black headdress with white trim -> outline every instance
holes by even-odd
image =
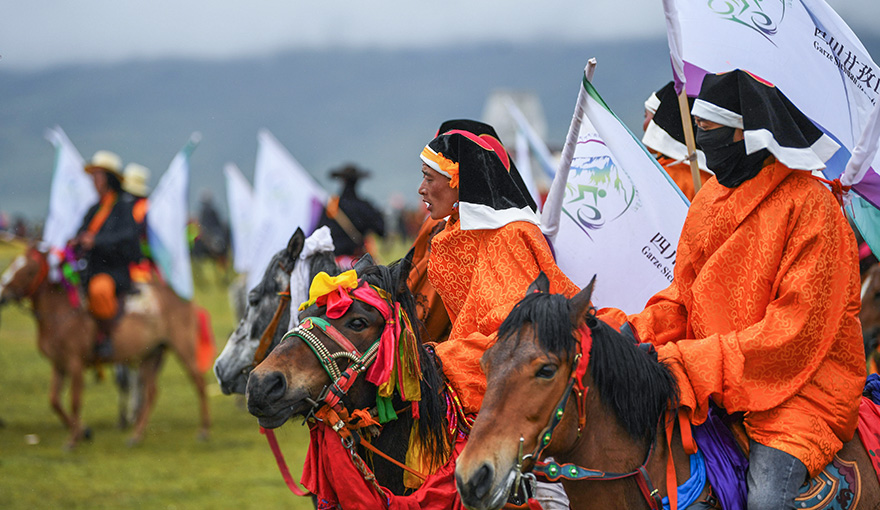
[[[684,160],[688,154],[678,101],[673,82],[669,83],[650,96],[656,99],[656,109],[653,117],[646,129],[642,139],[643,144],[649,148],[675,160]],[[697,150],[697,156],[699,168],[705,171],[709,171],[706,164],[705,155],[701,150]],[[693,106],[694,99],[688,98],[689,106]]]
[[[747,154],[753,154],[763,149],[768,150],[779,161],[790,168],[805,170],[818,170],[824,168],[826,163],[839,148],[838,144],[818,128],[801,112],[792,103],[777,87],[745,71],[735,70],[725,73],[709,74],[704,77],[700,93],[692,108],[693,115],[725,126],[742,129]]]
[[[422,152],[421,158],[428,166],[452,179],[452,184],[459,188],[459,213],[462,230],[493,229],[514,221],[526,221],[540,225],[536,212],[537,208],[513,162],[492,127],[483,123],[467,120],[446,121],[442,126],[438,136],[428,144]]]

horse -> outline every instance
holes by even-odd
[[[339,272],[333,251],[318,251],[310,255],[304,260],[300,258],[306,239],[302,230],[297,228],[285,248],[275,254],[266,269],[260,283],[249,292],[245,312],[236,329],[230,336],[224,348],[215,361],[213,369],[223,394],[244,394],[249,373],[256,364],[278,344],[288,329],[291,302],[297,304],[307,300],[307,287],[304,294],[290,288],[291,274],[297,264],[308,264],[308,282],[320,271],[335,275]],[[262,349],[259,359],[254,359],[263,337],[269,344]]]
[[[24,255],[17,256],[0,278],[0,305],[10,301],[30,300],[38,331],[37,345],[40,351],[52,364],[52,377],[50,389],[50,405],[70,432],[65,447],[71,450],[87,434],[81,419],[81,405],[85,369],[96,363],[94,346],[97,329],[96,321],[84,308],[73,306],[65,288],[48,280],[49,264],[46,254],[31,246]],[[196,390],[199,401],[200,425],[198,438],[208,438],[210,420],[204,380],[197,364],[196,353],[199,324],[196,305],[180,298],[166,285],[150,283],[137,286],[139,292],[126,297],[124,311],[110,335],[113,342],[113,358],[107,362],[137,364],[144,397],[128,444],[135,445],[142,441],[156,395],[156,382],[165,347],[170,347],[180,359]],[[70,411],[65,410],[59,397],[68,376],[71,382]]]
[[[862,274],[861,301],[862,305],[860,311],[859,316],[862,327],[868,373],[877,373],[880,366],[880,332],[880,264],[874,263],[867,267]]]
[[[667,471],[672,454],[675,480],[683,481],[691,478],[690,466],[676,415],[677,387],[670,371],[647,349],[638,347],[633,337],[623,334],[595,317],[590,304],[593,282],[570,300],[561,295],[550,294],[546,276],[540,275],[500,328],[497,343],[488,349],[481,361],[487,376],[487,391],[468,443],[457,460],[456,483],[463,502],[469,509],[500,509],[510,491],[533,475],[530,470],[551,481],[561,480],[574,509],[608,508],[631,509],[656,508],[668,491]],[[859,439],[854,437],[839,453],[854,485],[834,495],[839,497],[837,508],[878,508],[880,504],[880,485],[869,458]],[[818,476],[802,489],[797,508],[831,508],[814,504],[817,499],[828,495]],[[705,484],[696,484],[698,508],[716,508]],[[667,427],[674,431],[667,437]]]
[[[339,410],[340,416],[359,409],[376,410],[378,387],[357,374],[368,369],[380,338],[386,327],[386,319],[376,305],[354,298],[345,313],[336,318],[329,317],[326,305],[314,304],[302,312],[300,325],[286,335],[284,340],[251,372],[247,385],[248,409],[264,428],[277,428],[293,417],[300,416],[311,420],[328,409]],[[418,326],[411,329],[415,339],[412,347],[417,353],[421,374],[419,381],[421,396],[418,407],[417,437],[432,466],[441,466],[450,453],[450,433],[444,380],[434,354],[420,343]],[[406,404],[397,389],[390,399],[398,419],[385,423],[369,443],[399,464],[387,460],[378,454],[372,457],[371,471],[375,473],[375,481],[398,496],[405,493],[402,467],[413,430],[415,403]],[[390,266],[370,266],[362,259],[355,266],[361,288],[376,289],[376,295],[385,294],[385,305],[393,311],[398,304],[407,320],[415,317],[413,297],[406,285],[410,262],[406,259]],[[352,455],[362,459],[370,459],[359,434],[353,432]],[[330,459],[334,462],[345,462],[347,459]]]

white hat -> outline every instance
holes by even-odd
[[[114,175],[121,181],[123,177],[121,172],[122,166],[121,158],[116,154],[112,152],[104,150],[98,150],[92,157],[90,161],[84,166],[85,172],[92,173],[98,170],[105,171]]]
[[[149,193],[149,189],[147,182],[150,176],[150,172],[148,168],[136,163],[128,163],[124,170],[124,177],[122,183],[122,189],[138,197],[144,197]]]

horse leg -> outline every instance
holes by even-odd
[[[53,366],[50,388],[50,394],[49,396],[51,408],[58,415],[66,429],[70,430],[72,426],[72,422],[70,417],[65,411],[61,403],[60,397],[64,382],[64,377],[61,371]]]
[[[81,420],[82,417],[81,412],[82,394],[84,385],[84,377],[83,368],[80,364],[71,368],[70,372],[71,376],[71,388],[70,393],[71,405],[70,422],[71,422],[69,438],[65,448],[69,450],[74,448],[79,440],[85,435]]]
[[[144,358],[143,358],[139,367],[139,373],[140,391],[143,395],[138,414],[132,435],[128,441],[128,446],[134,446],[142,442],[146,426],[157,395],[157,383],[158,375],[164,355],[164,347],[159,347],[152,351]]]
[[[210,416],[206,391],[206,386],[203,375],[198,369],[194,352],[193,355],[183,363],[189,376],[195,387],[199,401],[200,417],[200,428],[197,437],[200,440],[207,440],[209,436],[210,422]]]

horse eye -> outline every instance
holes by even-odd
[[[348,322],[347,327],[355,331],[362,331],[368,327],[368,323],[365,319],[361,318],[354,318]]]
[[[554,377],[558,369],[556,365],[549,364],[545,364],[539,368],[535,375],[538,378],[546,379],[550,379]]]

